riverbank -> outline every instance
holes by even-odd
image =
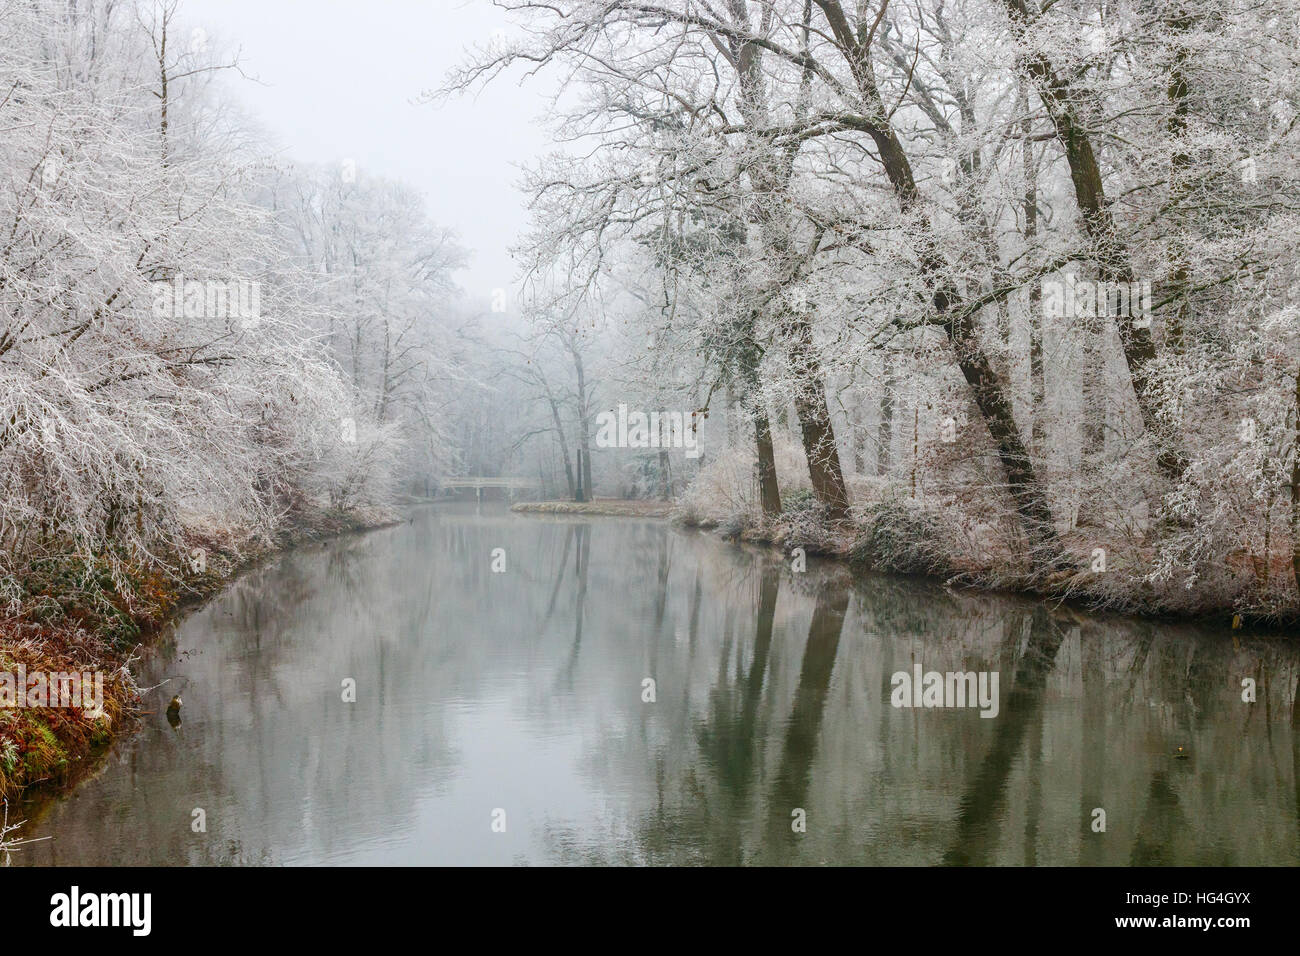
[[[385,510],[363,515],[325,511],[296,517],[268,541],[194,536],[190,552],[148,569],[101,558],[91,562],[63,557],[34,561],[20,582],[23,598],[20,614],[0,619],[0,799],[36,785],[64,788],[76,782],[95,764],[95,758],[144,714],[141,689],[134,679],[133,664],[169,623],[217,593],[244,570],[269,557],[306,542],[379,528],[396,523],[396,515]],[[57,705],[49,696],[58,675],[89,674],[102,679],[102,696],[97,707]],[[18,674],[26,675],[25,706],[13,706]]]
[[[810,492],[787,493],[784,511],[775,518],[760,521],[745,515],[709,513],[693,506],[689,499],[675,502],[605,499],[579,503],[565,500],[515,503],[511,510],[520,513],[668,518],[681,526],[714,532],[730,539],[774,548],[791,557],[795,551],[844,562],[855,572],[873,571],[929,579],[952,586],[1052,600],[1095,612],[1111,612],[1149,619],[1205,621],[1229,629],[1250,628],[1273,632],[1296,627],[1300,617],[1274,602],[1264,609],[1247,598],[1260,570],[1249,560],[1226,561],[1216,576],[1205,579],[1199,588],[1188,589],[1172,581],[1149,581],[1147,573],[1157,559],[1155,549],[1131,538],[1099,538],[1097,528],[1079,527],[1060,534],[1064,563],[1046,575],[1032,568],[989,528],[954,527],[923,507],[901,500],[881,501],[857,510],[849,522],[828,522]],[[1284,579],[1289,570],[1284,562],[1268,570],[1276,581]]]
[[[1092,612],[1106,612],[1153,620],[1198,621],[1234,630],[1246,627],[1271,632],[1294,629],[1300,621],[1293,599],[1289,606],[1276,600],[1263,607],[1249,599],[1260,570],[1249,560],[1229,560],[1193,589],[1173,580],[1152,580],[1148,573],[1157,560],[1155,548],[1133,537],[1100,536],[1097,528],[1081,527],[1059,534],[1063,561],[1048,573],[1031,566],[1007,539],[993,529],[943,521],[941,516],[906,500],[883,501],[857,509],[849,521],[827,521],[822,508],[808,492],[786,495],[784,512],[763,521],[744,515],[714,515],[684,503],[675,508],[672,519],[682,526],[716,532],[729,539],[777,548],[788,556],[801,553],[845,562],[856,573],[871,571],[929,579],[947,585],[994,593],[1016,594],[1068,604]],[[1271,568],[1275,589],[1289,575],[1289,568],[1284,561]]]

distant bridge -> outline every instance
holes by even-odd
[[[475,476],[460,476],[436,479],[440,491],[450,491],[468,489],[475,489],[477,497],[482,498],[484,489],[502,489],[508,492],[536,489],[541,486],[539,480],[524,478],[510,478]]]
[[[538,480],[525,478],[507,478],[470,476],[466,477],[440,478],[436,479],[440,488],[507,488],[512,489],[535,488],[540,484]]]

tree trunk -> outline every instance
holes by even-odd
[[[971,316],[958,308],[959,298],[941,254],[936,249],[932,222],[922,222],[920,239],[920,266],[924,275],[933,282],[932,306],[946,332],[963,375],[998,450],[998,456],[1025,533],[1039,551],[1033,558],[1036,567],[1055,567],[1061,563],[1051,511],[1013,417],[1012,406],[981,345]],[[887,118],[890,114],[877,87],[869,51],[850,24],[838,0],[817,0],[838,46],[847,53],[854,80],[867,108],[860,128],[870,136],[904,215],[916,211],[921,199],[906,152]]]
[[[1044,347],[1045,321],[1041,306],[1041,284],[1036,282],[1030,285],[1028,296],[1028,323],[1030,346],[1030,364],[1031,447],[1035,455],[1042,455],[1045,445],[1046,388],[1045,384]],[[1027,115],[1021,124],[1025,190],[1023,200],[1025,246],[1032,246],[1038,234],[1038,203],[1037,182],[1038,170],[1032,147],[1032,123]],[[1028,93],[1025,89],[1022,94],[1023,103],[1028,104]]]
[[[1296,373],[1295,384],[1292,460],[1290,495],[1291,500],[1292,564],[1297,588],[1300,592],[1300,369]]]
[[[576,491],[575,487],[574,472],[569,450],[557,404],[554,400],[548,397],[548,402],[550,407],[558,441],[561,450],[567,485],[567,494],[570,499],[575,499]]]
[[[962,372],[993,440],[1023,527],[1031,542],[1042,550],[1035,563],[1052,566],[1060,563],[1053,518],[1049,506],[1040,486],[1030,458],[1021,438],[1006,391],[998,380],[987,357],[976,341],[970,318],[954,316],[947,323],[948,334]]]
[[[759,489],[762,511],[765,516],[774,516],[781,513],[782,508],[774,458],[774,451],[769,420],[766,409],[760,406],[754,411],[754,417]]]
[[[848,517],[849,500],[826,398],[823,372],[813,346],[811,326],[805,316],[796,316],[790,324],[791,339],[789,345],[791,365],[797,380],[795,407],[799,419],[802,440],[813,490],[820,502],[827,507],[829,516],[833,521]]]
[[[877,443],[876,474],[883,477],[888,475],[891,465],[895,400],[895,381],[893,363],[893,356],[888,351],[882,354],[882,376],[883,382],[879,405],[879,419]]]
[[[769,517],[780,514],[782,509],[768,412],[760,394],[756,348],[751,341],[741,358],[741,374],[746,401],[752,404],[751,412],[754,424],[757,460],[757,476],[762,513]]]
[[[1080,329],[1083,339],[1081,370],[1081,402],[1082,450],[1084,458],[1095,458],[1104,454],[1108,396],[1106,391],[1105,370],[1104,329],[1098,328],[1100,322],[1085,316]]]
[[[1032,53],[1021,57],[1019,67],[1033,84],[1048,113],[1065,153],[1085,231],[1093,246],[1093,255],[1102,281],[1130,285],[1135,281],[1128,249],[1118,235],[1115,222],[1105,195],[1102,177],[1089,134],[1076,112],[1077,93],[1066,79],[1062,79],[1045,55]],[[1158,468],[1171,480],[1177,480],[1186,466],[1185,457],[1174,441],[1164,436],[1157,416],[1156,399],[1150,379],[1150,366],[1157,356],[1151,328],[1116,315],[1115,322],[1145,428],[1156,444]],[[1016,33],[1023,34],[1030,18],[1024,0],[1005,0]]]
[[[586,500],[594,499],[594,488],[592,480],[590,442],[590,421],[588,397],[585,379],[585,369],[581,354],[575,341],[569,347],[575,366],[578,402],[577,406],[579,433],[579,448],[581,453],[579,458],[580,480],[580,487],[585,490]]]
[[[1030,360],[1032,423],[1031,445],[1035,454],[1040,456],[1045,452],[1046,434],[1046,397],[1043,343],[1045,320],[1039,307],[1039,289],[1033,288],[1030,294]]]
[[[380,394],[377,401],[375,414],[377,423],[382,424],[386,421],[393,386],[391,369],[392,359],[391,332],[389,323],[386,318],[383,322],[383,344],[380,381]]]
[[[658,496],[663,502],[670,499],[670,459],[664,434],[665,423],[661,420],[659,427],[659,435],[660,451],[658,457]]]
[[[1175,215],[1191,189],[1187,173],[1193,161],[1185,140],[1190,112],[1188,70],[1191,51],[1180,42],[1176,42],[1170,67],[1167,94],[1172,109],[1167,125],[1168,132],[1175,145],[1171,158],[1169,204]],[[1166,346],[1178,354],[1185,347],[1186,323],[1190,307],[1187,294],[1190,278],[1189,254],[1180,230],[1174,229],[1171,236],[1170,259],[1173,264],[1169,280],[1170,292],[1177,295],[1166,321]],[[1175,35],[1187,32],[1195,25],[1191,16],[1175,8],[1176,12],[1165,21]]]
[[[594,485],[592,477],[591,455],[588,436],[585,433],[582,438],[582,458],[583,480],[587,500],[594,500]]]
[[[783,317],[782,329],[790,344],[790,358],[796,385],[795,405],[814,492],[834,521],[848,516],[849,501],[829,412],[822,369],[813,349],[811,325],[806,314],[790,313]],[[756,190],[768,199],[757,208],[761,221],[765,258],[788,268],[798,261],[793,253],[792,224],[782,201],[787,200],[786,191],[793,172],[793,153],[772,149],[770,142],[760,135],[752,142],[763,159],[751,165],[748,175]],[[742,116],[757,130],[769,126],[766,86],[762,72],[762,48],[753,42],[742,42],[738,49],[737,70],[740,83]],[[728,7],[736,22],[748,25],[748,13],[743,0],[729,0]],[[788,273],[791,280],[797,275],[797,267]]]

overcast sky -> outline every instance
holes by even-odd
[[[273,133],[288,158],[328,164],[354,158],[360,175],[369,170],[407,182],[424,192],[433,220],[456,228],[473,258],[459,279],[468,296],[489,298],[492,289],[511,285],[516,271],[507,251],[526,222],[517,166],[547,151],[550,139],[537,120],[545,114],[551,84],[534,80],[524,86],[504,77],[475,97],[462,97],[439,106],[415,102],[422,90],[437,87],[472,45],[489,43],[494,32],[511,26],[486,0],[186,0],[180,6],[188,28],[202,28],[217,48],[242,47],[241,65],[257,82],[235,80],[233,87],[243,105]]]

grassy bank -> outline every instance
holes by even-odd
[[[363,515],[323,511],[288,522],[271,540],[240,540],[229,535],[192,538],[189,552],[143,567],[118,554],[86,558],[73,555],[52,555],[31,562],[23,574],[8,582],[21,596],[19,612],[0,619],[0,674],[92,672],[104,675],[102,713],[75,707],[0,708],[0,797],[10,798],[23,788],[38,785],[61,787],[75,782],[94,765],[94,757],[142,716],[141,695],[133,667],[148,644],[175,616],[222,589],[241,570],[272,554],[305,541],[383,526],[395,520],[391,512]]]

